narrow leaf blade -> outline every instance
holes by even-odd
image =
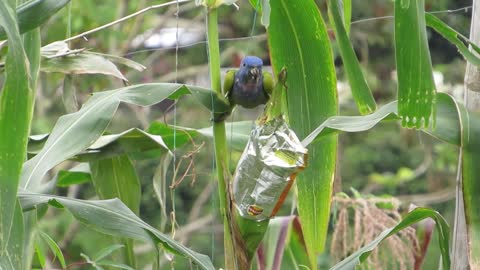
[[[91,181],[90,168],[88,164],[89,163],[80,163],[80,164],[76,166],[70,170],[66,171],[61,169],[58,173],[56,186],[60,187],[67,187],[71,185],[80,184],[86,183]]]
[[[42,239],[46,242],[48,246],[55,256],[56,259],[57,257],[60,263],[63,268],[66,268],[66,265],[64,257],[62,252],[60,248],[57,244],[49,235],[42,231],[39,231],[39,234]]]
[[[96,261],[97,262],[103,259],[111,254],[115,251],[120,249],[124,247],[125,246],[120,244],[116,244],[104,248],[98,251],[93,257],[92,261]]]
[[[376,104],[371,91],[363,74],[360,65],[348,36],[348,32],[345,25],[340,12],[341,12],[338,2],[340,0],[329,0],[328,9],[328,14],[335,33],[336,38],[339,46],[340,52],[343,62],[343,66],[346,72],[351,88],[354,99],[361,114],[366,114],[371,113],[376,110]],[[348,5],[352,3],[344,3]]]
[[[351,23],[352,9],[352,1],[350,0],[343,0],[343,20],[345,27],[347,35],[349,35]],[[338,0],[340,1],[342,0]]]
[[[114,64],[109,60],[99,55],[92,54],[78,53],[50,59],[43,59],[41,69],[45,72],[55,72],[69,74],[101,74],[113,76],[125,81],[128,81]]]
[[[464,44],[464,42],[468,43],[472,48],[472,49],[478,53],[480,53],[480,48],[475,44],[457,31],[449,26],[438,18],[432,14],[426,13],[425,16],[426,20],[426,24],[434,30],[441,35],[451,43],[456,46],[459,51],[465,58],[469,62],[476,66],[480,66],[480,58]]]
[[[480,115],[476,112],[467,111],[462,105],[458,106],[461,117],[462,125],[462,166],[461,181],[463,192],[464,211],[465,213],[469,246],[469,258],[470,266],[474,269],[478,266],[480,259],[480,214],[478,210],[478,203],[480,203],[480,196],[477,195],[480,188],[480,170],[477,168],[480,161]]]
[[[360,132],[368,130],[374,127],[381,122],[395,120],[399,119],[397,108],[398,102],[395,101],[385,105],[372,114],[364,116],[334,116],[329,118],[308,135],[302,142],[305,147],[317,140],[336,132]],[[422,131],[445,142],[458,146],[461,146],[460,118],[457,109],[458,105],[452,97],[443,93],[438,93],[436,98],[438,103],[436,112],[437,124],[435,127],[431,127]]]

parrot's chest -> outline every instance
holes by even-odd
[[[235,104],[241,105],[242,107],[249,108],[253,108],[258,106],[261,104],[266,104],[267,100],[266,94],[264,93],[263,86],[261,80],[258,82],[242,82],[240,79],[236,78],[234,84],[232,94],[232,98]]]

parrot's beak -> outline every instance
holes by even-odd
[[[253,67],[253,68],[249,70],[249,72],[254,79],[257,79],[260,73],[259,69],[257,67]]]

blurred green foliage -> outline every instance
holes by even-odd
[[[409,201],[432,198],[421,206],[431,205],[452,221],[453,197],[435,197],[438,192],[454,189],[457,157],[456,148],[436,141],[415,131],[403,130],[395,123],[386,123],[369,132],[341,134],[340,138],[338,179],[335,191],[347,191],[352,187],[363,193],[388,194],[400,197],[415,194],[423,194],[418,197],[407,196]],[[167,215],[174,211],[176,225],[162,216],[151,184],[158,160],[140,160],[135,162],[142,189],[140,215],[142,219],[165,232],[175,232],[181,235],[184,225],[191,224],[209,215],[215,216],[183,240],[194,250],[211,256],[214,264],[221,265],[223,258],[221,221],[217,213],[217,197],[211,186],[213,175],[213,145],[201,138],[194,138],[195,144],[175,150],[176,164],[184,160],[178,168],[177,178],[188,170],[189,159],[184,157],[201,146],[201,150],[192,156],[195,167],[178,187],[167,192]],[[179,26],[188,28],[194,26],[204,32],[204,13],[191,4],[181,5],[178,22],[175,16],[176,7],[149,11],[144,15],[70,43],[70,48],[86,48],[93,51],[128,57],[148,67],[143,73],[122,69],[131,83],[158,81],[170,74],[167,81],[174,81],[176,69],[179,81],[208,86],[208,74],[202,66],[207,63],[206,44],[201,42],[179,48],[177,60],[175,47],[151,49],[131,48],[131,39],[148,30]],[[394,70],[393,23],[392,18],[364,19],[394,15],[392,1],[377,0],[373,1],[352,1],[353,8],[350,38],[379,105],[396,97],[396,83],[392,74]],[[239,0],[239,10],[232,6],[220,9],[220,50],[225,53],[222,64],[225,68],[236,66],[243,55],[254,54],[263,58],[269,65],[265,30],[260,24],[260,16],[256,15],[247,0]],[[66,38],[67,28],[71,19],[71,33],[74,35],[107,23],[150,5],[158,4],[166,1],[125,0],[83,1],[72,1],[71,17],[67,8],[61,11],[42,28],[43,45]],[[119,132],[131,127],[147,128],[151,122],[156,121],[197,128],[209,126],[210,114],[187,97],[178,106],[165,102],[149,108],[122,105],[109,127],[109,132]],[[69,213],[59,210],[51,210],[41,222],[41,228],[59,242],[68,264],[84,260],[79,253],[91,254],[114,243],[110,238],[94,232],[82,225],[77,225]],[[32,130],[33,134],[48,133],[59,116],[66,113],[62,101],[63,74],[41,74]],[[429,41],[434,69],[442,73],[445,85],[463,84],[464,63],[454,47],[435,33],[428,31]],[[123,85],[119,80],[97,75],[73,76],[78,103],[82,105],[93,92],[116,88]],[[471,9],[466,12],[436,14],[448,24],[468,36]],[[471,1],[427,0],[426,11],[451,10],[471,5]],[[87,199],[96,196],[91,182],[74,188],[58,188],[58,194],[68,194]],[[340,94],[340,115],[356,115],[355,105],[351,97]],[[255,113],[239,110],[232,115],[235,121],[257,118]],[[339,81],[347,81],[337,52],[335,58]],[[438,263],[435,256],[427,256],[424,269],[433,269]],[[175,269],[189,269],[189,261],[176,258]],[[317,3],[326,19],[326,1],[318,0]],[[232,169],[239,157],[239,152],[231,151]],[[146,260],[137,259],[138,262],[151,260],[152,253],[139,252]],[[196,201],[202,193],[207,197],[205,202]],[[173,179],[173,167],[172,163],[167,179]],[[425,169],[418,171],[425,162],[429,163]],[[286,205],[281,212],[289,212]],[[192,218],[192,209],[198,212]],[[147,248],[139,244],[139,249]]]

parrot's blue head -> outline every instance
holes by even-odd
[[[242,61],[241,65],[245,67],[262,67],[263,63],[262,59],[258,58],[260,57],[252,56],[246,56]]]
[[[263,61],[259,57],[253,56],[247,56],[242,60],[241,65],[239,71],[241,79],[242,78],[247,82],[258,82],[261,80],[262,76],[262,69]]]

